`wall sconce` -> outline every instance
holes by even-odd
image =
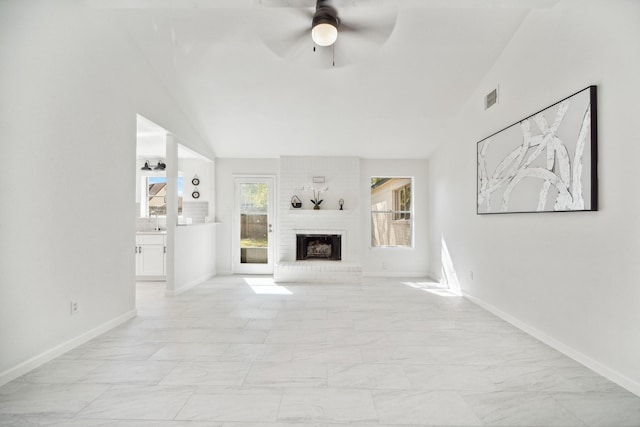
[[[161,161],[158,161],[157,165],[152,169],[150,166],[150,165],[149,161],[145,161],[145,163],[141,170],[149,171],[153,170],[160,171],[164,171],[166,168],[166,164]]]

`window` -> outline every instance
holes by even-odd
[[[412,186],[413,179],[409,177],[390,178],[384,177],[373,177],[371,181],[371,247],[412,247],[413,243]]]
[[[166,176],[144,176],[142,179],[146,194],[146,196],[142,201],[142,214],[144,217],[159,216],[166,216],[167,210],[166,198],[167,182]],[[183,195],[183,176],[178,176],[178,215],[182,215]]]
[[[394,212],[394,220],[410,220],[411,214],[411,183],[410,183],[398,189],[393,190],[394,194],[394,204],[393,208]]]

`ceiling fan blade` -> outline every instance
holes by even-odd
[[[263,38],[262,40],[267,47],[277,55],[283,58],[288,59],[299,56],[302,49],[306,46],[311,50],[313,46],[313,43],[310,36],[310,31],[305,28],[304,30],[300,30],[284,34],[278,37]]]
[[[369,40],[367,41],[378,45],[383,45],[390,36],[393,31],[393,27],[389,28],[371,27],[364,27],[345,25],[341,24],[339,31],[341,36],[346,34],[353,35],[360,38]]]
[[[340,9],[356,7],[358,8],[365,7],[376,7],[385,6],[391,3],[397,2],[397,0],[336,0],[328,0],[331,4],[333,6]]]
[[[316,4],[316,0],[258,0],[260,6],[264,7],[283,8],[281,7],[294,8],[313,8]]]
[[[262,7],[267,7],[280,8],[284,7],[295,8],[310,8],[316,6],[317,0],[257,0],[259,5]],[[341,8],[350,7],[363,7],[377,6],[387,4],[390,0],[325,0],[332,6]],[[393,3],[398,0],[391,0]]]
[[[308,9],[292,8],[267,8],[259,10],[255,25],[259,37],[266,46],[277,55],[281,57],[286,58],[290,56],[298,43],[305,42],[312,46],[311,35],[311,19],[306,15],[314,13]]]
[[[297,14],[299,19],[304,20],[309,23],[309,27],[311,24],[311,20],[313,19],[314,13],[314,9],[312,8],[291,8],[291,11],[295,14]]]
[[[258,8],[261,13],[256,24],[260,38],[271,51],[289,62],[300,64],[308,68],[330,68],[349,65],[375,53],[380,46],[389,38],[395,25],[397,10],[393,7],[388,7],[385,0],[328,0],[329,4],[336,7],[344,6],[345,10],[337,8],[340,21],[338,39],[333,46],[326,47],[314,46],[311,36],[311,26],[315,8],[290,6],[296,0],[261,0],[261,4],[270,3],[270,7]]]
[[[366,38],[370,42],[380,45],[384,43],[389,38],[392,33],[396,23],[397,9],[385,7],[383,8],[354,8],[342,11],[340,15],[340,25],[339,30],[341,34],[357,34],[362,38]]]

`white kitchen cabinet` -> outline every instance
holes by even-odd
[[[135,250],[136,256],[136,275],[146,277],[162,277],[166,275],[166,235],[162,234],[145,234],[141,233],[136,235],[136,246]]]

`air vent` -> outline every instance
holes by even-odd
[[[497,88],[489,92],[485,97],[485,110],[487,110],[498,102],[498,92]]]

